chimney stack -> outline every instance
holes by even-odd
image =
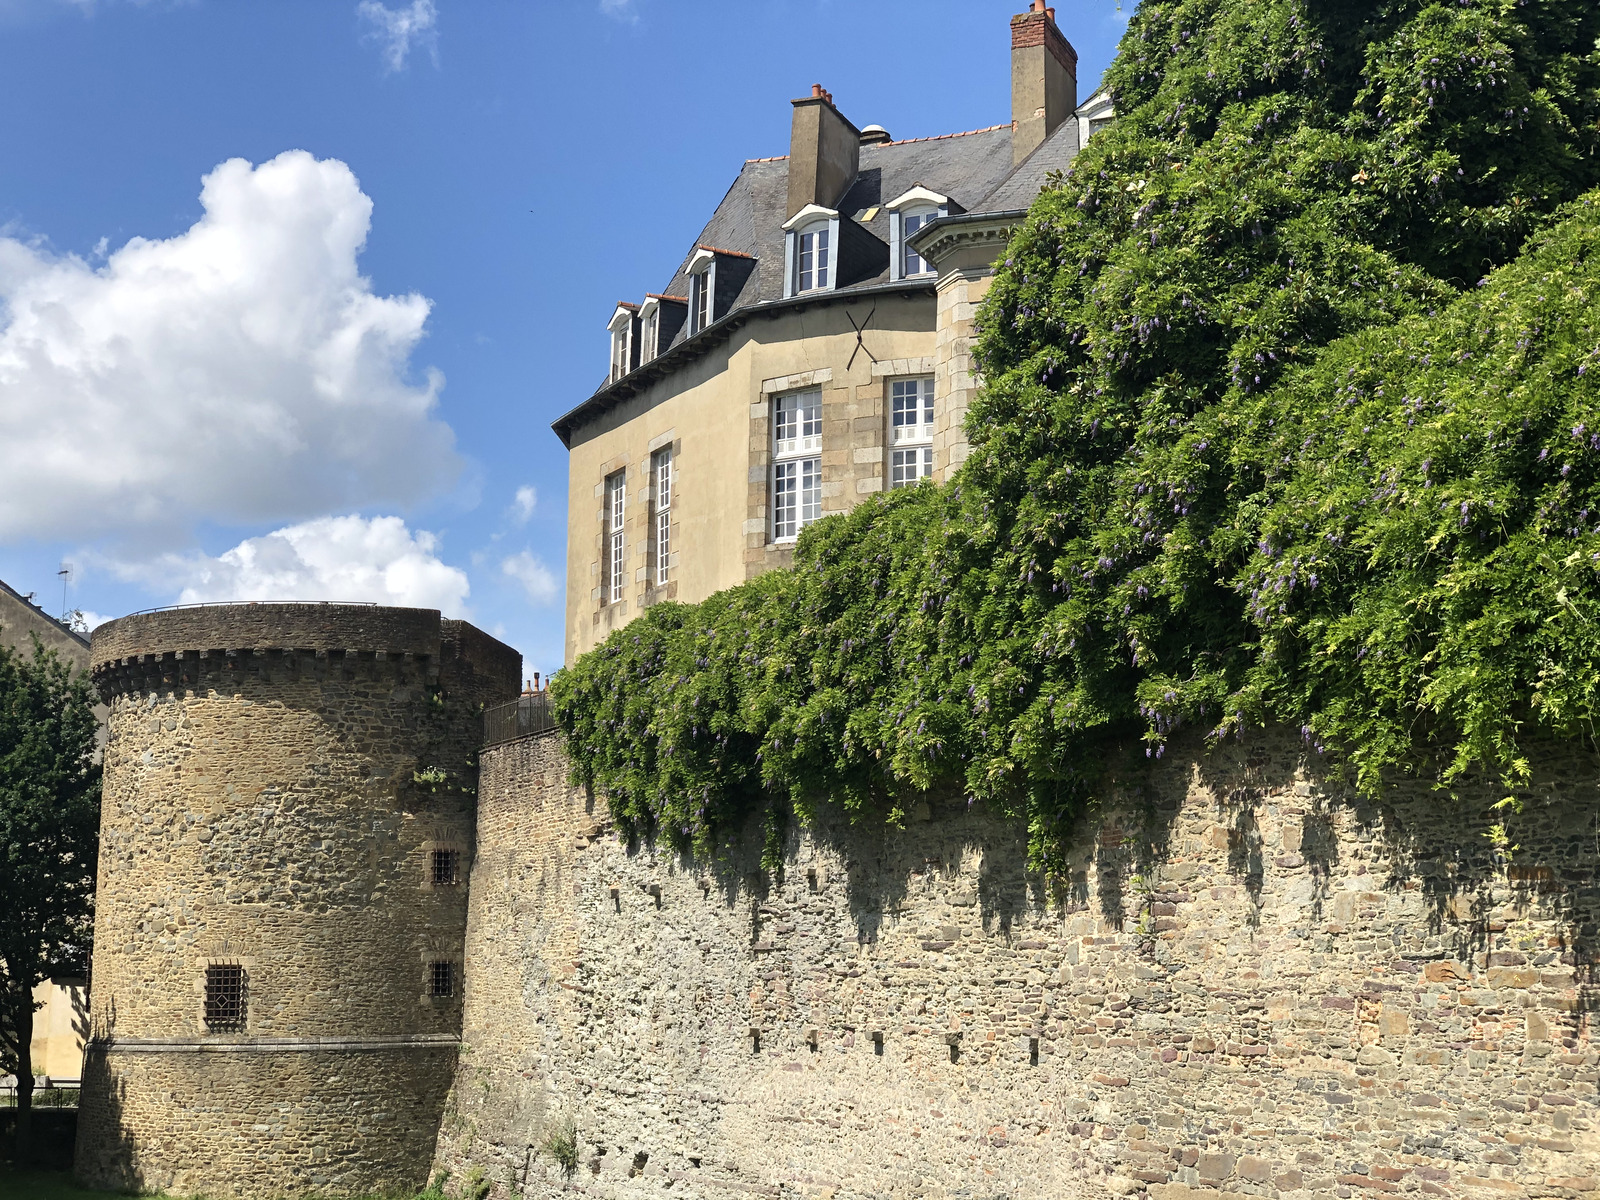
[[[858,174],[861,133],[834,107],[832,95],[817,83],[809,97],[794,100],[788,173],[787,217],[792,217],[809,203],[833,209]]]
[[[1075,112],[1077,101],[1077,54],[1055,24],[1055,9],[1046,7],[1044,0],[1033,0],[1029,11],[1011,18],[1012,64],[1013,164],[1019,164]]]

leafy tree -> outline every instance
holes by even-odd
[[[101,770],[95,759],[97,720],[93,709],[97,699],[88,681],[35,639],[31,657],[0,647],[0,1070],[18,1077],[19,1145],[25,1140],[33,1087],[33,1066],[30,1053],[34,1011],[33,988],[58,972],[84,973],[88,959],[97,855]]]
[[[1423,772],[1443,784],[1486,767],[1513,793],[1526,774],[1526,738],[1593,731],[1600,516],[1595,410],[1600,160],[1600,6],[1576,0],[1144,0],[1107,75],[1119,116],[1032,207],[980,313],[983,390],[966,419],[973,454],[952,482],[885,496],[805,531],[791,572],[755,581],[693,607],[655,606],[553,682],[580,778],[604,787],[623,822],[701,845],[754,808],[777,824],[826,796],[891,818],[924,790],[946,788],[1028,817],[1036,854],[1056,850],[1095,789],[1110,744],[1129,736],[1154,758],[1183,724],[1222,738],[1270,720],[1301,727],[1312,752],[1330,748],[1369,790],[1393,772]]]

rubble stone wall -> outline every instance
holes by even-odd
[[[515,695],[521,663],[515,652],[432,611],[332,605],[237,605],[148,614],[101,626],[93,640],[95,682],[109,703],[90,1020],[76,1171],[91,1186],[217,1196],[350,1195],[421,1188],[459,1040],[462,954],[483,704]],[[243,968],[244,1021],[207,1019],[206,974],[212,966]],[[458,878],[434,880],[431,851],[457,851]],[[435,996],[431,972],[436,961],[454,965],[452,985]]]
[[[926,804],[903,830],[829,823],[791,834],[781,875],[762,873],[756,833],[713,863],[620,839],[601,802],[569,786],[559,739],[532,737],[485,752],[466,944],[469,978],[461,1059],[435,1162],[457,1181],[483,1170],[499,1196],[577,1191],[606,1197],[1147,1195],[1153,1200],[1364,1198],[1379,1193],[1600,1200],[1600,1149],[1590,979],[1600,909],[1598,765],[1592,756],[1551,754],[1498,848],[1488,790],[1459,803],[1421,787],[1398,786],[1380,803],[1362,802],[1325,780],[1291,737],[1272,733],[1210,752],[1175,742],[1165,759],[1120,781],[1109,804],[1080,831],[1071,867],[1059,878],[1029,872],[1020,825],[958,802]],[[568,1181],[546,1144],[570,1120],[578,1130],[579,1169]]]

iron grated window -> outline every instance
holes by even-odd
[[[458,884],[458,852],[452,849],[434,849],[432,853],[432,883],[437,886]]]
[[[429,995],[433,997],[450,997],[454,995],[455,973],[455,964],[449,961],[435,961],[430,964],[429,981]]]
[[[243,966],[238,964],[209,964],[206,969],[204,1004],[204,1019],[209,1030],[238,1030],[244,1027],[246,1014],[245,973]]]

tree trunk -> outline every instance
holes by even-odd
[[[16,1118],[14,1129],[13,1162],[20,1166],[31,1163],[31,1110],[34,1087],[33,1065],[31,1059],[31,1037],[33,1016],[31,994],[22,1020],[18,1024],[18,1044],[16,1048],[17,1071]]]

